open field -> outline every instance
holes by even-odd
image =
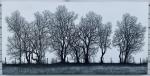
[[[123,64],[93,64],[95,63],[89,64],[61,64],[57,63],[59,64],[44,64],[40,65],[34,64],[20,64],[22,65],[14,64],[3,64],[3,74],[8,75],[36,75],[36,74],[40,75],[47,74],[45,75],[50,74],[85,74],[83,75],[89,74],[87,75],[92,74],[108,74],[106,75],[115,74],[123,74],[134,75],[139,74],[137,75],[141,74],[139,75],[147,74],[147,64],[125,64],[127,65]]]

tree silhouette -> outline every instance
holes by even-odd
[[[8,25],[8,30],[13,33],[13,36],[8,38],[8,43],[9,41],[8,48],[8,54],[18,59],[20,64],[21,64],[21,60],[23,52],[23,50],[22,45],[23,47],[22,42],[22,27],[26,25],[27,23],[28,22],[24,19],[25,18],[21,16],[19,11],[16,11],[12,13],[11,16],[12,17],[6,17],[6,21]]]
[[[97,47],[94,47],[96,44],[97,31],[96,31],[99,21],[101,18],[101,17],[93,12],[88,12],[90,13],[87,13],[85,18],[81,18],[81,21],[79,25],[80,25],[79,28],[80,34],[79,34],[82,46],[84,57],[84,59],[85,63],[89,63],[90,62],[90,58],[93,54],[94,56],[97,51],[95,48]]]
[[[146,30],[147,29],[140,24],[142,23],[137,23],[137,17],[133,16],[132,16],[129,14],[124,14],[122,20],[123,21],[118,21],[117,24],[118,28],[115,31],[114,37],[113,40],[113,45],[118,47],[120,52],[119,59],[120,57],[120,63],[128,63],[128,62],[130,59],[132,54],[137,52],[140,51],[141,51],[141,49],[144,43],[143,41],[144,39],[144,34]]]
[[[101,63],[103,63],[103,58],[105,53],[106,53],[108,47],[109,49],[111,42],[110,36],[112,31],[111,30],[111,26],[112,28],[111,23],[106,23],[108,24],[100,24],[98,28],[98,44],[101,50],[101,55],[102,53],[100,60],[101,58]]]
[[[75,20],[77,19],[77,13],[76,15],[74,11],[68,11],[68,9],[64,6],[59,6],[56,8],[56,12],[52,13],[50,11],[46,10],[41,13],[37,11],[34,15],[34,20],[30,22],[30,23],[26,21],[24,17],[21,16],[19,11],[16,11],[12,13],[10,17],[6,17],[6,22],[8,25],[8,29],[12,34],[12,36],[8,37],[8,54],[15,58],[16,59],[18,59],[20,64],[21,64],[22,60],[22,58],[25,58],[28,64],[32,63],[33,60],[36,64],[42,64],[45,60],[45,54],[48,52],[46,51],[55,52],[54,54],[59,58],[51,61],[55,63],[57,62],[64,63],[69,62],[71,56],[75,63],[83,63],[87,64],[91,62],[92,62],[98,51],[102,52],[100,57],[101,63],[104,63],[104,55],[106,54],[108,47],[109,49],[111,44],[111,40],[110,36],[112,32],[112,25],[109,21],[105,24],[102,23],[102,16],[97,14],[93,12],[89,12],[84,16],[86,17],[81,17],[79,24],[75,24]],[[117,28],[114,32],[114,34],[112,42],[113,46],[116,46],[119,50],[120,54],[119,55],[120,63],[127,63],[131,62],[135,58],[131,55],[134,53],[138,53],[136,52],[141,51],[143,50],[141,49],[144,44],[144,34],[146,30],[146,28],[142,26],[142,24],[141,23],[137,23],[137,17],[133,16],[129,14],[124,14],[122,20],[117,22]]]
[[[66,7],[64,6],[58,6],[58,7],[54,15],[54,23],[51,30],[52,31],[51,34],[51,43],[54,50],[57,51],[57,54],[56,54],[60,59],[62,63],[65,63],[67,55],[71,52],[69,50],[69,46],[71,39],[71,32],[72,32],[74,27],[75,27],[74,21],[77,17],[77,15],[73,12],[68,11]]]
[[[82,45],[81,46],[81,41],[79,37],[80,35],[79,36],[79,31],[78,27],[75,27],[73,32],[72,32],[70,44],[70,47],[72,51],[71,54],[72,58],[77,62],[75,63],[80,63],[80,61],[83,57],[83,51],[81,47]]]
[[[33,29],[32,30],[32,41],[31,39],[33,48],[31,49],[33,49],[32,54],[32,60],[35,60],[37,64],[38,63],[42,63],[42,61],[44,61],[46,49],[47,50],[49,46],[48,40],[49,41],[48,33],[47,24],[46,18],[44,14],[40,14],[38,11],[36,14],[35,12],[35,19],[31,24]]]

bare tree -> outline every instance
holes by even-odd
[[[124,14],[122,20],[123,21],[118,21],[117,24],[118,27],[115,32],[113,40],[113,45],[119,47],[120,55],[119,54],[120,62],[121,63],[128,63],[128,62],[130,59],[132,54],[137,52],[140,51],[141,51],[141,49],[144,43],[143,40],[144,42],[144,34],[146,30],[147,29],[140,24],[142,23],[137,23],[137,17],[133,16],[131,16],[128,14]]]
[[[106,23],[108,24],[103,24],[99,25],[98,30],[98,44],[101,50],[101,54],[102,54],[100,58],[101,59],[101,63],[105,62],[103,60],[103,58],[107,50],[108,47],[109,49],[111,42],[110,36],[111,34],[111,26],[112,28],[111,23]]]
[[[88,15],[87,13],[85,18],[81,18],[81,20],[79,28],[80,33],[79,34],[81,42],[82,48],[84,55],[84,61],[85,63],[89,63],[90,59],[90,58],[93,54],[94,56],[96,52],[97,52],[95,48],[96,43],[97,31],[97,27],[99,24],[100,22],[101,24],[101,16],[96,14],[93,12],[89,12]]]
[[[9,41],[8,48],[8,53],[11,55],[13,55],[13,57],[17,57],[17,59],[18,59],[20,64],[21,64],[21,60],[23,51],[22,46],[22,37],[21,39],[22,35],[22,26],[24,26],[28,23],[27,22],[24,17],[21,16],[19,11],[16,11],[12,13],[11,17],[6,17],[6,21],[8,25],[8,30],[13,33],[13,36],[8,38],[8,43]]]
[[[65,6],[58,6],[57,11],[56,10],[54,17],[55,15],[54,19],[54,23],[52,27],[51,28],[51,43],[54,50],[57,51],[57,55],[60,59],[62,63],[65,63],[67,55],[71,52],[69,50],[69,46],[71,39],[71,33],[73,29],[75,26],[74,22],[77,17],[77,15],[73,12],[69,12]]]
[[[48,40],[49,41],[48,33],[47,24],[47,20],[45,16],[46,15],[41,14],[38,12],[36,13],[35,14],[35,20],[31,23],[32,29],[32,34],[31,32],[32,37],[30,41],[32,45],[31,44],[32,48],[32,60],[33,60],[37,61],[35,62],[39,64],[42,63],[42,59],[43,61],[45,57],[45,53],[49,46]]]
[[[71,36],[70,47],[72,51],[71,54],[72,58],[74,59],[76,63],[80,63],[81,58],[82,60],[83,55],[83,51],[81,47],[81,41],[79,37],[79,31],[78,27],[75,27],[73,32]]]
[[[33,35],[30,33],[34,32],[32,30],[32,26],[30,24],[26,24],[28,25],[22,26],[22,38],[21,36],[22,40],[22,43],[23,53],[25,56],[27,63],[30,64],[31,62],[31,56],[33,51],[31,50],[33,50],[31,46],[32,43],[31,42]]]

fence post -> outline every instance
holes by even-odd
[[[16,63],[16,57],[15,59],[15,65]]]
[[[47,65],[48,63],[48,57],[47,59]]]
[[[113,63],[112,60],[112,58],[109,59],[111,59],[111,63]]]
[[[141,63],[141,57],[140,59],[140,65]]]
[[[67,64],[69,61],[68,60],[68,56],[67,59]]]
[[[5,64],[7,64],[6,61],[6,56],[5,59]]]

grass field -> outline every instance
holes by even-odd
[[[127,65],[119,64],[45,64],[41,65],[33,64],[20,64],[22,65],[14,64],[3,64],[3,74],[8,75],[36,75],[36,74],[40,75],[55,74],[59,74],[57,75],[62,74],[84,74],[84,75],[88,74],[86,75],[93,74],[91,75],[96,74],[94,75],[101,74],[99,75],[104,74],[108,75],[115,74],[122,74],[135,75],[139,74],[142,75],[147,74],[147,64],[125,64]]]

